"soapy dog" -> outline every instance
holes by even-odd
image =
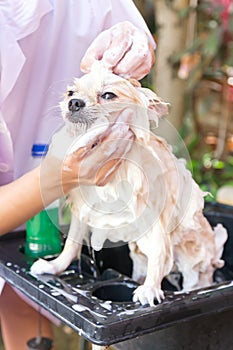
[[[70,192],[68,200],[72,214],[70,229],[62,253],[55,259],[51,261],[40,259],[34,263],[31,269],[35,274],[48,273],[59,274],[65,270],[74,259],[80,258],[83,241],[87,239],[95,250],[100,250],[106,240],[113,242],[128,242],[133,263],[133,278],[143,283],[134,291],[133,300],[153,306],[156,299],[159,303],[165,298],[160,282],[174,269],[179,270],[183,277],[183,289],[187,290],[212,284],[214,270],[223,266],[224,262],[221,259],[224,244],[227,238],[226,230],[219,224],[213,230],[203,215],[204,199],[205,195],[193,179],[191,173],[186,168],[184,161],[176,158],[165,139],[150,130],[150,122],[158,126],[161,117],[168,113],[168,105],[152,91],[141,87],[138,81],[125,79],[113,73],[96,62],[89,73],[74,81],[73,85],[68,87],[65,97],[61,104],[62,115],[65,122],[62,134],[63,140],[55,134],[51,145],[54,155],[62,158],[61,145],[66,143],[71,145],[68,150],[70,154],[82,146],[93,151],[96,145],[102,142],[108,133],[114,131],[117,139],[122,139],[120,147],[124,148],[123,155],[111,180],[103,186],[80,186]],[[114,161],[114,153],[116,145],[113,140],[109,151]],[[123,138],[130,131],[134,138]],[[85,167],[85,156],[82,167]]]

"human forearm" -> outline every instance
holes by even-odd
[[[12,230],[26,221],[44,208],[43,200],[41,195],[40,184],[40,169],[36,168],[15,181],[7,185],[0,187],[0,200],[1,204],[0,213],[0,234],[3,234]],[[50,200],[52,201],[56,198],[51,197]],[[55,197],[55,191],[54,194]]]
[[[131,146],[133,138],[132,132],[127,129],[122,130],[114,129],[110,130],[103,140],[93,150],[91,145],[81,148],[69,155],[64,155],[64,159],[57,159],[53,141],[48,153],[42,162],[40,167],[36,168],[10,184],[0,187],[0,235],[10,231],[14,229],[42,210],[56,199],[68,194],[74,188],[80,185],[94,185],[103,186],[110,180],[119,166],[121,158],[125,156],[125,149]],[[114,154],[107,152],[114,141],[120,144],[124,143],[126,147],[116,147]],[[65,129],[57,134],[59,144],[63,148],[60,138]],[[129,110],[126,114],[131,112]]]

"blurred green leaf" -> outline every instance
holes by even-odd
[[[205,42],[203,46],[202,54],[205,55],[213,57],[216,55],[220,47],[222,41],[222,37],[223,31],[221,27],[222,26],[218,27],[211,32],[210,33]]]
[[[193,12],[193,8],[189,6],[186,7],[179,11],[178,16],[179,14],[179,18],[183,20],[184,19],[192,12]]]
[[[233,33],[233,16],[231,13],[229,21],[229,32]]]
[[[212,165],[214,169],[224,169],[225,165],[226,164],[222,161],[217,159],[213,159],[212,161]]]

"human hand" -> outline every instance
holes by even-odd
[[[100,141],[97,136],[96,140],[97,144],[95,144],[95,140],[85,146],[78,149],[65,157],[62,166],[62,180],[64,192],[69,192],[69,190],[80,185],[92,185],[103,186],[110,181],[121,164],[122,161],[131,148],[134,137],[132,131],[128,129],[128,125],[120,124],[113,124],[108,130],[104,137]]]
[[[139,80],[148,74],[154,62],[154,48],[151,40],[146,32],[134,26],[131,22],[125,21],[126,22],[121,22],[106,30],[99,34],[95,40],[92,43],[86,52],[81,62],[81,69],[84,73],[88,73],[90,71],[93,64],[96,60],[101,61],[103,65],[114,73],[127,79],[131,78],[134,79]]]
[[[133,133],[129,129],[129,125],[122,122],[110,124],[106,131],[101,137],[97,134],[95,138],[91,138],[87,144],[82,145],[82,137],[80,138],[82,147],[78,147],[74,148],[75,144],[75,139],[70,137],[65,126],[57,133],[54,136],[48,152],[41,164],[40,169],[40,182],[41,194],[46,205],[50,203],[52,199],[60,197],[67,194],[72,189],[80,185],[93,185],[102,186],[111,180],[122,161],[131,148],[134,137]],[[129,117],[132,111],[125,110],[119,114],[125,115],[125,120]],[[74,149],[72,153],[69,152]]]

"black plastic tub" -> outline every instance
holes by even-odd
[[[52,275],[34,276],[29,273],[30,267],[33,261],[23,254],[24,232],[8,234],[0,238],[0,275],[34,301],[48,310],[92,343],[103,345],[115,344],[117,349],[161,349],[214,349],[218,350],[233,349],[232,329],[233,325],[233,207],[214,204],[208,204],[205,209],[205,215],[213,225],[221,221],[228,229],[229,237],[224,250],[224,257],[226,261],[226,266],[215,273],[216,282],[207,288],[196,290],[186,294],[175,290],[164,280],[166,298],[163,303],[152,307],[144,307],[137,303],[132,302],[132,295],[137,283],[127,276],[131,270],[131,263],[127,253],[127,247],[107,249],[97,254],[96,263],[86,254],[82,254],[81,267],[81,275],[78,262],[73,263],[65,273],[57,277]],[[121,262],[118,269],[117,261]]]

